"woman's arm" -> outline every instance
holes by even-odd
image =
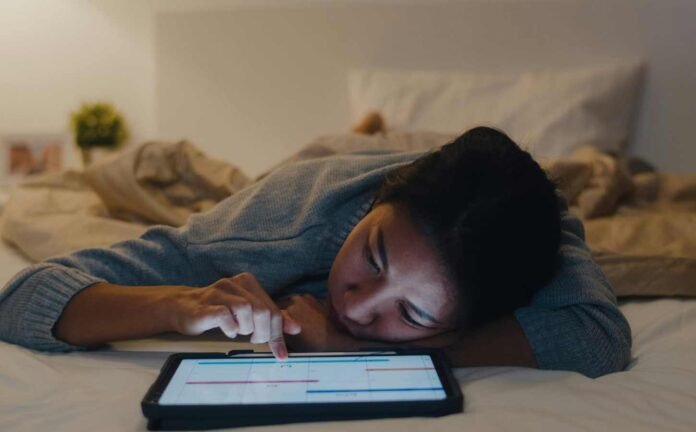
[[[452,367],[485,366],[518,366],[536,368],[537,364],[533,351],[522,329],[514,316],[507,316],[457,337],[453,342],[446,345],[444,349]]]
[[[501,365],[537,367],[541,369],[571,370],[593,377],[621,370],[630,359],[631,337],[629,325],[617,306],[615,297],[607,280],[600,268],[593,260],[584,240],[584,230],[581,221],[570,214],[563,197],[559,197],[561,212],[561,234],[560,265],[554,278],[536,293],[529,304],[516,310],[513,315],[502,318],[464,334],[446,346],[445,350],[454,366]]]
[[[615,296],[606,277],[598,265],[593,261],[590,251],[584,241],[584,229],[580,220],[569,213],[564,199],[560,196],[561,216],[561,240],[559,269],[551,281],[535,293],[529,305],[516,309],[514,316],[534,353],[538,368],[544,369],[571,370],[592,377],[622,370],[630,360],[631,346],[631,332],[628,323],[618,307]]]
[[[171,324],[172,304],[177,294],[187,288],[176,286],[123,286],[106,283],[97,283],[80,291],[68,303],[53,329],[53,334],[57,339],[76,346],[97,346],[113,341],[143,338],[175,330]]]
[[[82,290],[100,283],[128,286],[178,285],[200,286],[199,269],[191,264],[191,258],[187,251],[187,241],[181,229],[162,226],[156,226],[149,229],[139,238],[118,243],[108,248],[94,248],[81,250],[69,255],[53,258],[30,266],[15,276],[9,283],[0,297],[0,339],[34,349],[50,351],[67,351],[83,347],[69,344],[54,337],[53,328],[70,301],[78,295]],[[90,333],[93,325],[90,321],[83,320],[78,331]],[[107,308],[100,313],[109,314]]]
[[[297,334],[301,327],[291,318],[281,312],[252,274],[242,273],[233,277],[219,280],[207,287],[197,288],[182,286],[123,286],[105,283],[98,283],[83,290],[73,297],[64,310],[53,330],[56,338],[77,346],[94,346],[114,341],[148,337],[167,332],[175,332],[187,335],[197,335],[214,328],[220,328],[227,337],[234,338],[238,335],[251,335],[250,343],[269,343],[272,352],[279,358],[288,358],[283,333]]]
[[[450,332],[431,337],[404,343],[388,343],[376,341],[359,340],[345,335],[335,336],[335,341],[331,348],[341,350],[356,350],[389,346],[443,348],[451,367],[495,366],[516,366],[533,368],[537,367],[534,353],[522,329],[514,316],[510,315],[467,332]]]

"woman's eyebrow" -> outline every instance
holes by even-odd
[[[385,272],[388,268],[388,261],[386,249],[384,242],[383,231],[378,227],[377,230],[377,243],[378,251],[383,268]]]

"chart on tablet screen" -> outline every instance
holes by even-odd
[[[195,359],[183,359],[160,399],[161,405],[192,404],[255,404],[280,403],[434,400],[444,399],[446,395],[430,357],[423,355],[403,356],[353,356],[314,358],[293,357],[281,363],[272,358],[250,358],[203,360]]]

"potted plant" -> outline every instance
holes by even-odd
[[[75,137],[75,141],[81,153],[83,166],[87,167],[91,161],[91,153],[94,148],[102,148],[112,150],[118,149],[128,137],[128,131],[123,118],[115,109],[111,104],[102,102],[95,103],[83,103],[79,110],[71,114],[71,127]]]

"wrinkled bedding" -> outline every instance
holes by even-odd
[[[137,237],[151,224],[182,225],[192,213],[205,211],[253,181],[233,164],[208,158],[189,142],[182,141],[177,143],[150,142],[128,150],[118,157],[92,166],[83,172],[70,171],[30,179],[14,191],[5,207],[0,233],[4,240],[14,245],[34,262],[87,247],[103,247],[125,239]],[[696,176],[680,176],[657,172],[644,163],[614,157],[586,146],[567,159],[540,162],[567,197],[572,209],[584,221],[588,245],[619,296],[654,296],[675,295],[696,296],[696,213]],[[318,138],[282,163],[346,152],[398,150],[427,150],[447,142],[452,136],[436,133],[412,133],[381,135],[340,134]]]
[[[577,373],[506,367],[461,368],[454,371],[465,398],[465,413],[438,418],[419,418],[300,424],[239,429],[234,430],[311,432],[316,431],[353,431],[357,428],[387,432],[426,431],[503,431],[508,430],[541,432],[607,430],[619,432],[656,431],[696,431],[696,328],[696,299],[672,299],[647,300],[632,299],[619,306],[630,323],[634,342],[632,359],[626,371],[591,380]],[[230,342],[217,332],[193,338],[175,335],[164,335],[156,338],[115,343],[107,350],[61,354],[42,353],[0,342],[0,430],[17,432],[42,431],[88,431],[117,432],[146,430],[146,422],[140,411],[140,401],[169,354],[175,352],[225,352],[232,349],[246,349],[255,347],[241,342]],[[29,261],[0,241],[0,285]]]

